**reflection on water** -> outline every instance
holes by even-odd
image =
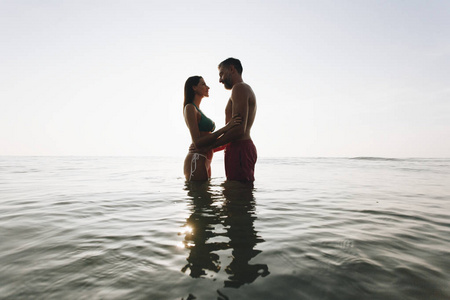
[[[267,264],[250,264],[251,259],[257,256],[261,251],[256,249],[257,244],[264,241],[257,233],[253,225],[256,219],[255,202],[253,195],[253,187],[236,182],[227,182],[223,184],[221,191],[216,191],[209,182],[187,182],[186,189],[191,202],[190,207],[191,214],[187,219],[182,231],[185,236],[183,244],[189,251],[186,264],[180,271],[188,273],[192,278],[207,277],[209,272],[218,273],[222,268],[228,277],[224,280],[224,287],[238,288],[243,285],[251,283],[261,276],[265,278],[269,273]],[[231,262],[225,266],[221,264],[220,250],[231,250]]]
[[[226,243],[209,242],[209,240],[220,235],[214,231],[215,226],[221,223],[220,207],[214,206],[214,198],[210,190],[209,184],[193,182],[186,185],[188,190],[188,194],[192,200],[191,215],[186,221],[184,228],[185,237],[184,246],[191,251],[187,259],[188,263],[181,271],[185,272],[190,268],[190,276],[196,278],[205,276],[207,270],[218,272],[221,268],[218,256],[214,251],[228,248]]]
[[[254,190],[221,185],[223,177],[213,178],[210,183],[185,186],[184,176],[178,176],[180,161],[167,158],[0,157],[0,299],[106,299],[110,300],[173,299],[222,299],[345,300],[450,299],[450,188],[450,159],[323,159],[279,158],[259,160],[258,177]],[[182,248],[174,247],[178,241]]]

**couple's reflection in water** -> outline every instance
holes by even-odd
[[[209,182],[187,182],[185,187],[188,193],[190,209],[190,215],[183,228],[182,233],[185,237],[183,243],[185,248],[189,250],[189,254],[186,265],[182,268],[182,272],[188,273],[191,277],[197,278],[202,277],[215,277],[211,272],[217,273],[221,270],[225,271],[227,277],[224,282],[224,287],[238,288],[243,285],[252,283],[259,277],[266,277],[269,273],[267,264],[251,264],[250,261],[262,251],[255,249],[257,244],[264,241],[258,234],[254,227],[254,221],[256,220],[255,201],[253,194],[253,186],[247,185],[237,182],[225,182],[220,187],[214,186]],[[219,254],[223,250],[231,250],[231,261],[224,265]],[[222,253],[224,260],[228,260]]]

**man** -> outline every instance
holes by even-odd
[[[240,60],[233,58],[228,58],[219,64],[219,81],[223,84],[226,89],[231,90],[231,96],[226,107],[225,113],[226,117],[226,124],[230,121],[234,115],[238,115],[242,118],[242,122],[238,125],[232,128],[219,138],[213,146],[215,148],[227,144],[225,151],[225,168],[227,180],[234,180],[248,182],[254,182],[254,170],[257,157],[257,152],[250,135],[250,132],[255,118],[257,105],[256,104],[256,98],[254,93],[250,86],[243,81],[242,76],[243,69]]]

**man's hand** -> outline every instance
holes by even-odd
[[[212,148],[210,146],[208,147],[197,148],[194,143],[192,143],[189,148],[189,153],[200,153],[205,154],[209,152]]]
[[[192,143],[189,148],[189,153],[196,153],[197,151],[197,149],[194,143]]]

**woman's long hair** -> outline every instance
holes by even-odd
[[[203,77],[199,76],[191,76],[193,77],[189,77],[186,81],[184,89],[184,103],[183,107],[184,107],[188,104],[193,102],[195,95],[195,91],[193,90],[193,86],[197,86],[199,84],[200,80]]]

